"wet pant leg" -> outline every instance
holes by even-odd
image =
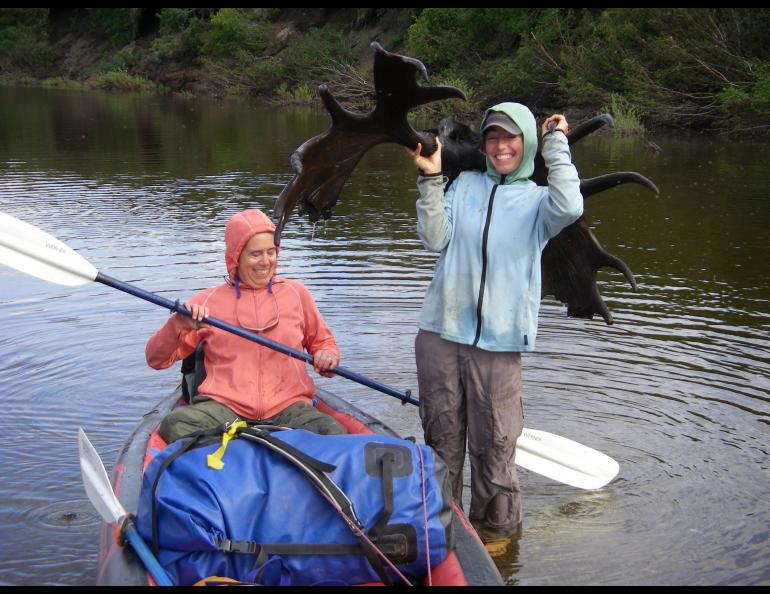
[[[444,461],[447,467],[455,500],[462,506],[463,470],[466,451],[466,408],[465,397],[459,372],[458,357],[459,345],[441,338],[438,334],[420,330],[415,341],[415,349],[419,394],[419,409],[426,443],[434,449]]]
[[[521,354],[516,352],[492,352],[464,345],[460,345],[460,365],[463,386],[466,392],[468,428],[468,445],[471,469],[471,503],[469,516],[472,520],[483,521],[486,526],[495,530],[506,531],[514,528],[521,522],[522,510],[519,484],[514,461],[516,442],[523,429],[523,416],[521,394]]]

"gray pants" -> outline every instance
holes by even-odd
[[[160,435],[169,443],[198,430],[214,428],[225,423],[230,423],[240,418],[228,407],[214,400],[200,396],[195,396],[192,405],[176,408],[162,420],[159,431]],[[345,429],[329,416],[319,411],[314,407],[304,402],[298,402],[291,405],[271,418],[260,420],[275,425],[303,429],[316,433],[330,435],[348,433]],[[241,419],[248,421],[259,421],[255,419]]]
[[[521,522],[522,510],[519,485],[514,462],[516,441],[523,428],[523,415],[521,399],[521,354],[516,352],[492,352],[442,339],[438,334],[420,330],[415,341],[415,349],[420,399],[420,414],[427,444],[434,448],[446,463],[450,474],[454,498],[462,505],[463,471],[467,439],[471,470],[471,502],[469,516],[471,520],[483,522],[489,529],[506,531],[513,529]]]

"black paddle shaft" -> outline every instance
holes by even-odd
[[[298,351],[287,346],[212,317],[206,317],[203,323],[210,325],[307,363],[313,364],[313,357],[306,353]],[[172,301],[129,284],[103,274],[99,272],[94,280],[101,283],[188,317],[192,317],[191,312],[184,307],[178,300]],[[403,393],[358,374],[343,367],[337,367],[331,372],[401,400],[403,404],[409,403],[415,405],[419,405],[418,400],[412,398],[410,389]]]

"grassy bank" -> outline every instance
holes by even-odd
[[[587,116],[609,108],[616,117],[618,128],[634,134],[649,128],[676,127],[767,137],[770,125],[770,9],[514,9],[510,8],[452,9],[384,9],[126,8],[0,9],[0,77],[7,82],[47,81],[48,85],[84,85],[118,91],[157,90],[195,94],[246,95],[284,103],[314,103],[316,86],[323,81],[351,107],[365,108],[371,105],[371,39],[378,39],[386,49],[419,58],[426,64],[434,83],[463,87],[470,100],[431,106],[432,115],[455,115],[474,122],[485,105],[504,100],[521,100],[540,113],[557,110]]]

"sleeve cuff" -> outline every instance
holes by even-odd
[[[548,136],[553,134],[557,132],[560,132],[566,136],[566,135],[562,130],[557,128],[558,129],[551,130],[545,133],[542,138],[544,139]]]

